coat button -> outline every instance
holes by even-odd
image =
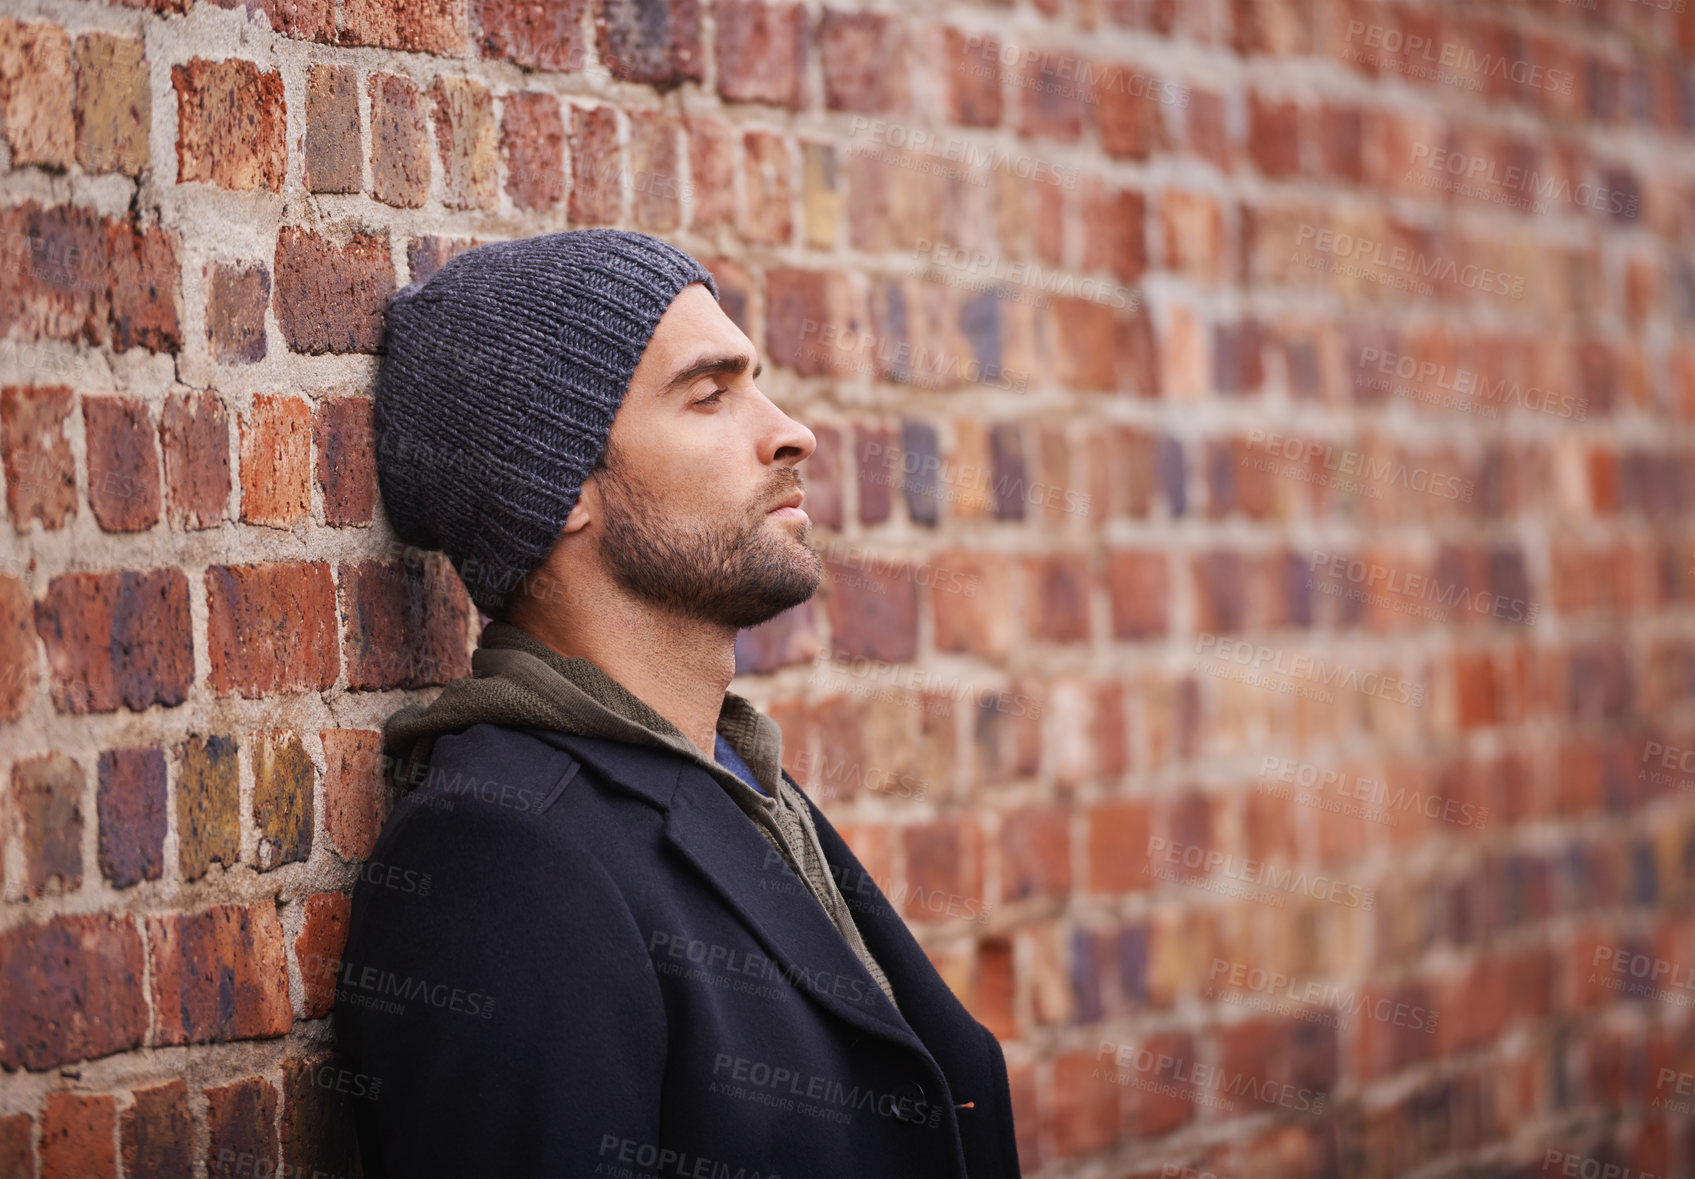
[[[895,1085],[891,1091],[893,1102],[892,1115],[900,1120],[915,1123],[922,1123],[930,1120],[932,1112],[924,1087],[915,1080],[906,1080]]]

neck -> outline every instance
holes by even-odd
[[[710,759],[714,758],[716,725],[735,669],[735,628],[676,615],[619,593],[596,600],[592,609],[544,610],[513,610],[508,619],[564,656],[588,659],[672,723]]]

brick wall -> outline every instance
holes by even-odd
[[[710,263],[728,309],[768,358],[764,389],[817,433],[808,498],[830,574],[818,598],[743,638],[738,685],[783,723],[788,761],[920,933],[945,978],[1006,1044],[1026,1174],[1166,1176],[1693,1173],[1695,765],[1691,418],[1695,418],[1695,18],[1685,0],[1395,4],[1348,0],[1046,0],[866,9],[744,0],[12,0],[0,29],[0,459],[0,1176],[354,1174],[347,1112],[370,1085],[337,1066],[327,1020],[350,891],[384,814],[375,754],[382,719],[466,672],[480,618],[443,562],[396,545],[374,494],[369,398],[385,298],[472,243],[600,223],[660,232]]]

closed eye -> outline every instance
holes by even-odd
[[[718,403],[721,396],[728,392],[723,388],[718,388],[711,394],[707,396],[696,400],[692,405],[710,404],[714,404]]]

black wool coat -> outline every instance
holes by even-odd
[[[740,1179],[1017,1176],[1019,1171],[1004,1054],[995,1039],[955,998],[876,884],[809,799],[822,846],[867,943],[896,993],[897,1011],[800,880],[711,776],[681,754],[603,739],[485,723],[436,739],[429,775],[394,808],[354,888],[348,941],[341,957],[312,967],[336,973],[335,1025],[366,1174],[380,1176],[581,1176]]]

